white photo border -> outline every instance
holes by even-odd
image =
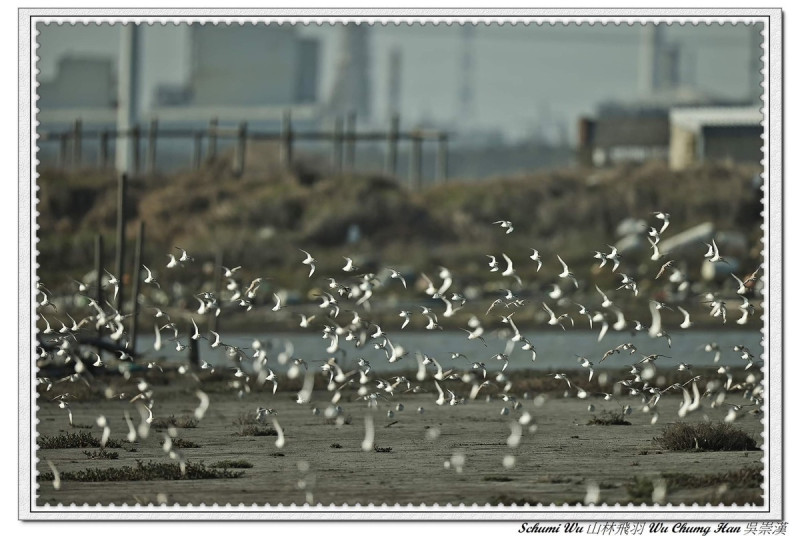
[[[36,520],[444,520],[524,521],[533,519],[540,522],[563,521],[723,521],[727,522],[778,521],[785,519],[783,384],[783,169],[783,13],[781,9],[353,9],[36,9],[18,9],[19,48],[19,364],[19,520]],[[658,22],[701,24],[712,23],[764,23],[763,69],[764,157],[762,162],[764,182],[764,329],[765,388],[770,402],[765,405],[764,424],[765,504],[761,507],[737,507],[673,505],[651,506],[616,505],[586,506],[371,505],[365,506],[284,505],[259,507],[223,505],[175,506],[81,505],[37,506],[35,473],[36,401],[33,334],[36,328],[32,312],[35,308],[36,254],[36,116],[33,112],[36,99],[36,24],[42,22],[141,22],[145,23],[217,21],[222,22],[251,22],[268,20],[300,24],[356,21],[373,24],[412,23],[460,23],[464,22],[557,24],[562,23],[631,24]]]

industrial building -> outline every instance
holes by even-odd
[[[709,107],[705,108],[674,108],[669,113],[670,129],[669,162],[671,168],[677,170],[684,169],[694,163],[711,160],[728,160],[736,162],[759,163],[764,156],[762,151],[764,130],[762,125],[763,115],[758,107]]]
[[[73,108],[114,108],[116,100],[116,84],[113,71],[113,61],[109,58],[77,57],[66,56],[58,59],[56,75],[52,80],[40,82],[38,89],[39,100],[36,105],[41,110]]]
[[[315,102],[317,98],[318,48],[317,40],[300,38],[294,25],[263,24],[236,26],[205,24],[191,26],[192,67],[188,85],[191,105],[200,107],[211,106],[291,106],[295,104]]]

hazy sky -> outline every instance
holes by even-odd
[[[538,119],[548,116],[568,121],[571,131],[579,114],[591,113],[599,101],[635,99],[638,93],[640,26],[583,26],[480,26],[475,30],[473,82],[475,125],[503,130],[511,135],[527,132]],[[406,125],[422,120],[450,121],[457,115],[462,39],[459,27],[407,25],[372,28],[370,49],[375,120],[381,122],[387,115],[387,66],[390,49],[397,46],[402,52],[401,114]],[[750,63],[750,29],[744,25],[682,26],[674,25],[666,29],[666,40],[681,45],[681,73],[703,92],[729,98],[745,98],[748,94]],[[184,82],[189,74],[190,56],[187,25],[147,26],[142,33],[144,101],[146,107],[156,84]],[[38,55],[41,80],[54,77],[57,60],[65,54],[117,57],[119,28],[108,25],[76,26],[40,26]],[[301,27],[302,34],[320,38],[322,48],[319,96],[327,96],[332,85],[337,56],[338,30],[328,25]]]

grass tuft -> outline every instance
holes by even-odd
[[[119,459],[119,453],[115,452],[110,452],[102,448],[96,451],[92,451],[84,450],[83,453],[89,459]]]
[[[752,504],[763,504],[762,492],[751,489],[760,487],[763,481],[760,467],[752,466],[737,470],[721,473],[702,474],[688,473],[665,473],[661,475],[665,482],[668,490],[673,489],[693,489],[714,487],[725,489],[721,494],[716,491],[707,499],[710,501],[718,500],[725,504],[742,504],[746,502]],[[629,497],[630,502],[637,504],[651,502],[654,488],[654,477],[636,476],[625,484]]]
[[[170,441],[172,441],[172,446],[179,449],[188,448],[199,448],[200,445],[190,440],[185,439],[181,438],[174,438]],[[165,441],[161,441],[162,446]]]
[[[172,416],[155,418],[151,424],[151,427],[156,430],[164,430],[171,427],[178,428],[197,428],[198,420],[190,416],[181,416],[177,417],[170,415]]]
[[[60,472],[61,481],[98,482],[141,481],[158,480],[186,480],[232,478],[240,478],[245,472],[232,472],[226,469],[209,469],[202,463],[195,463],[187,462],[185,474],[182,473],[179,464],[148,462],[146,464],[136,459],[136,467],[127,466],[117,468],[95,469],[87,469],[74,472]],[[37,480],[47,481],[55,479],[51,471],[38,475]]]
[[[93,436],[87,432],[79,432],[75,433],[68,433],[55,436],[40,436],[37,441],[37,445],[42,449],[86,448],[90,447],[97,448],[101,447],[100,439]],[[109,438],[104,448],[122,448],[122,444],[119,441]]]
[[[655,438],[657,443],[666,449],[680,451],[700,450],[709,451],[746,451],[759,450],[755,439],[744,431],[735,427],[729,423],[708,423],[704,422],[695,424],[681,423],[674,423],[667,426],[664,430],[662,436]]]
[[[214,463],[210,467],[214,468],[229,469],[233,469],[252,468],[253,464],[245,460],[225,460]]]
[[[614,412],[604,411],[599,415],[593,415],[591,420],[586,424],[591,425],[600,425],[604,426],[613,425],[632,425],[629,421],[625,420],[623,412]]]
[[[380,453],[388,453],[392,452],[392,447],[382,447],[374,446],[374,451]]]
[[[259,425],[244,425],[239,432],[235,433],[235,435],[242,436],[278,436],[277,431],[273,428],[269,426]]]
[[[513,479],[509,477],[503,476],[486,476],[482,478],[484,479],[482,480],[489,482],[508,482],[513,481]]]

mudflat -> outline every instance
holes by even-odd
[[[326,416],[331,393],[315,391],[309,404],[299,404],[287,394],[252,393],[241,400],[232,393],[210,393],[210,407],[200,422],[190,420],[199,401],[193,393],[184,391],[158,395],[153,424],[173,416],[179,425],[196,426],[173,429],[175,448],[189,464],[202,463],[207,468],[228,466],[222,478],[77,481],[72,478],[91,479],[84,471],[131,467],[151,462],[178,465],[161,447],[169,430],[151,427],[148,437],[127,443],[126,410],[137,427],[141,417],[128,400],[71,401],[74,426],[70,426],[66,412],[42,396],[37,414],[39,437],[83,432],[99,439],[103,431],[96,424],[97,416],[104,415],[118,448],[38,448],[38,473],[50,473],[50,461],[62,477],[58,491],[51,480],[39,480],[38,504],[142,504],[219,505],[360,504],[573,504],[585,502],[588,488],[599,489],[599,503],[653,503],[653,487],[665,490],[665,504],[762,504],[761,477],[746,479],[741,475],[763,470],[763,451],[670,451],[654,440],[673,422],[723,421],[729,407],[704,407],[679,419],[680,396],[664,396],[658,404],[659,420],[651,425],[652,414],[636,410],[624,418],[630,425],[589,425],[591,418],[606,411],[619,413],[621,405],[596,398],[583,400],[552,394],[521,400],[518,410],[496,397],[437,407],[432,393],[405,394],[380,399],[376,409],[353,397],[343,397],[338,417]],[[745,413],[733,425],[762,443],[762,418]],[[275,435],[246,435],[248,425],[271,433],[273,416],[284,432],[285,444],[279,449]],[[362,448],[368,414],[374,424],[374,443],[368,451]],[[508,439],[526,411],[521,439],[516,447],[509,446]],[[261,424],[254,421],[258,406],[277,410]]]

